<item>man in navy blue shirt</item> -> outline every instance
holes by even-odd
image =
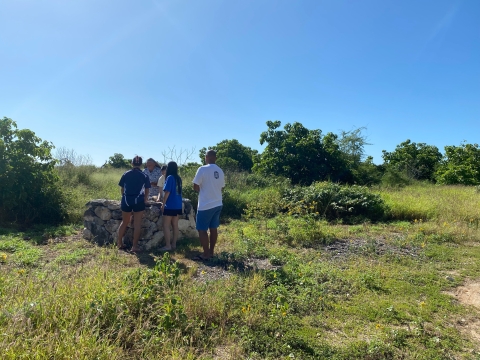
[[[122,221],[119,228],[118,235],[117,245],[119,249],[126,249],[123,243],[123,237],[127,227],[130,222],[131,216],[133,211],[134,223],[134,235],[132,252],[139,252],[140,250],[138,244],[141,232],[141,223],[145,208],[145,204],[148,199],[149,191],[151,184],[148,176],[141,171],[140,167],[143,161],[141,157],[137,156],[132,160],[132,165],[133,169],[128,171],[123,174],[118,185],[121,187],[122,201],[121,199]]]

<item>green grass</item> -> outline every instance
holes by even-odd
[[[216,259],[206,268],[190,260],[191,255],[200,250],[198,240],[182,240],[171,261],[156,254],[145,254],[138,258],[110,248],[100,248],[74,236],[80,227],[39,228],[27,234],[0,228],[0,305],[0,347],[3,359],[32,358],[160,359],[479,359],[480,349],[463,323],[478,325],[479,310],[458,302],[446,293],[471,280],[477,281],[480,268],[479,194],[469,187],[441,187],[419,184],[399,190],[377,189],[389,206],[391,222],[353,225],[334,224],[308,216],[273,215],[281,184],[252,187],[244,175],[232,178],[231,201],[255,205],[243,220],[233,220],[221,226]],[[78,206],[83,206],[86,197],[97,198],[111,190],[114,197],[118,173],[101,170],[91,174],[87,185],[77,185],[71,190],[78,194]],[[201,282],[201,273],[220,272],[226,276]],[[264,268],[244,268],[253,259],[270,264]]]
[[[399,189],[381,189],[379,192],[390,208],[390,217],[394,219],[415,221],[413,220],[435,220],[441,222],[462,222],[467,224],[472,223],[478,227],[480,220],[480,193],[476,191],[474,187],[459,186],[441,186],[420,183],[415,185]]]

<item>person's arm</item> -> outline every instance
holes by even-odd
[[[124,187],[122,186],[120,187],[121,191],[121,196],[123,196],[124,192]]]
[[[145,188],[144,199],[145,204],[148,200],[148,197],[150,189],[148,187],[146,190]]]
[[[165,191],[164,194],[164,200],[162,204],[162,214],[164,209],[164,208],[167,201],[170,193],[169,191]]]
[[[159,189],[159,193],[157,197],[157,202],[160,202],[162,197],[163,189],[165,181],[163,174],[159,179],[158,184]]]
[[[192,182],[193,182],[193,188],[195,192],[200,192],[200,186],[202,182],[202,173],[201,168],[199,168]]]

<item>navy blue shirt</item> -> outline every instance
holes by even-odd
[[[168,192],[170,193],[168,197],[167,201],[165,204],[165,209],[171,210],[175,210],[182,209],[182,194],[177,194],[177,189],[175,177],[171,175],[169,175],[166,180],[163,190]]]
[[[122,176],[118,185],[124,188],[124,195],[130,197],[138,197],[142,194],[142,199],[146,189],[151,187],[149,177],[145,174],[138,168],[133,169],[125,172]]]

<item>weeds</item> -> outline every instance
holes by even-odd
[[[3,358],[193,359],[231,358],[240,359],[341,359],[452,358],[473,359],[479,356],[479,346],[461,332],[455,320],[477,312],[454,301],[445,292],[470,277],[477,277],[480,270],[480,256],[477,200],[470,188],[456,187],[412,186],[413,197],[409,196],[408,187],[400,190],[376,190],[389,205],[392,222],[350,225],[328,221],[314,215],[271,213],[268,200],[276,206],[282,201],[280,187],[259,187],[238,195],[249,205],[244,220],[234,220],[220,228],[216,257],[208,263],[200,264],[188,260],[192,252],[200,251],[198,241],[185,241],[176,253],[154,258],[157,254],[144,254],[138,258],[110,248],[98,248],[72,235],[77,227],[39,228],[28,234],[5,230],[0,240],[0,344]],[[208,267],[229,271],[230,276],[217,280],[203,280],[195,275]],[[245,266],[254,258],[270,264],[261,269]],[[91,185],[102,174],[93,173]],[[448,196],[455,194],[456,203],[450,203]],[[59,241],[44,241],[45,236]],[[456,274],[446,279],[445,272]]]

